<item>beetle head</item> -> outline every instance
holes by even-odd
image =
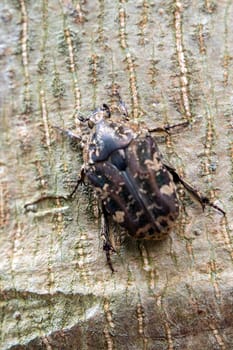
[[[84,118],[83,116],[79,116],[78,119],[82,122],[86,122],[88,123],[88,127],[91,129],[97,124],[106,119],[109,119],[111,116],[111,112],[109,107],[107,104],[103,104],[103,106],[102,107],[97,109],[88,116],[89,117]]]

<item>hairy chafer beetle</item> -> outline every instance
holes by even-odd
[[[105,104],[86,119],[80,118],[81,122],[87,121],[89,126],[93,130],[84,148],[84,164],[80,177],[74,190],[71,195],[76,191],[79,185],[86,177],[90,185],[94,187],[100,200],[102,208],[103,222],[104,249],[106,253],[108,263],[112,271],[114,271],[110,258],[110,251],[114,250],[109,239],[108,216],[111,216],[113,220],[127,230],[130,235],[136,239],[155,240],[162,240],[169,232],[179,215],[179,203],[175,184],[180,183],[199,201],[203,208],[208,205],[213,207],[225,215],[224,211],[209,201],[207,197],[203,196],[195,189],[181,178],[174,168],[164,162],[155,141],[151,136],[151,132],[158,131],[167,131],[172,128],[187,125],[187,122],[161,128],[157,128],[150,131],[135,123],[129,121],[126,109],[121,114],[121,120],[116,120],[112,117],[108,106]],[[80,140],[79,136],[67,131],[68,135]]]

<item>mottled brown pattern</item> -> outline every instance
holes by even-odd
[[[124,126],[120,123],[114,123],[104,119],[100,119],[97,124],[90,143],[89,152],[89,162],[86,166],[85,171],[91,185],[95,187],[102,201],[107,213],[112,216],[113,220],[125,228],[131,236],[140,239],[150,239],[157,240],[165,237],[179,215],[179,206],[176,192],[176,188],[171,175],[162,162],[158,148],[152,137],[145,131],[134,132],[128,126]]]

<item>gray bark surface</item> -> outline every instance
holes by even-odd
[[[233,37],[232,32],[233,2],[225,0],[171,1],[126,1],[13,0],[0,2],[0,65],[1,103],[0,206],[0,349],[97,349],[164,350],[187,349],[224,350],[233,348],[233,298],[232,191],[233,147],[232,133],[233,121]],[[82,155],[77,146],[54,130],[53,126],[74,130],[78,127],[77,114],[81,113],[85,115],[104,103],[112,104],[111,91],[117,87],[130,112],[130,117],[146,123],[150,128],[190,120],[191,127],[158,139],[162,153],[186,179],[227,212],[226,218],[211,207],[203,212],[199,204],[193,201],[183,189],[179,189],[182,210],[176,226],[165,241],[139,243],[127,237],[111,257],[116,273],[111,274],[102,248],[99,219],[96,200],[86,187],[80,188],[74,200],[63,200],[62,196],[68,195],[74,187],[82,165]],[[25,204],[43,198],[25,209]]]

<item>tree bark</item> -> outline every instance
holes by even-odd
[[[0,173],[0,243],[1,349],[142,349],[146,350],[179,349],[232,349],[233,345],[232,197],[233,143],[232,139],[233,41],[232,29],[233,1],[150,1],[70,0],[50,1],[11,0],[0,3],[1,63],[1,144]],[[126,237],[111,258],[116,271],[113,275],[107,265],[100,236],[99,218],[95,197],[84,185],[73,200],[65,199],[75,185],[82,166],[82,155],[78,146],[56,132],[52,126],[75,130],[79,127],[78,118],[79,113],[86,115],[104,103],[113,104],[112,92],[117,87],[130,112],[130,118],[146,123],[149,128],[190,120],[190,128],[157,139],[163,154],[189,182],[227,212],[225,217],[211,207],[204,211],[180,188],[181,213],[175,227],[167,239],[160,242],[138,242]],[[35,201],[33,205],[26,204]]]

